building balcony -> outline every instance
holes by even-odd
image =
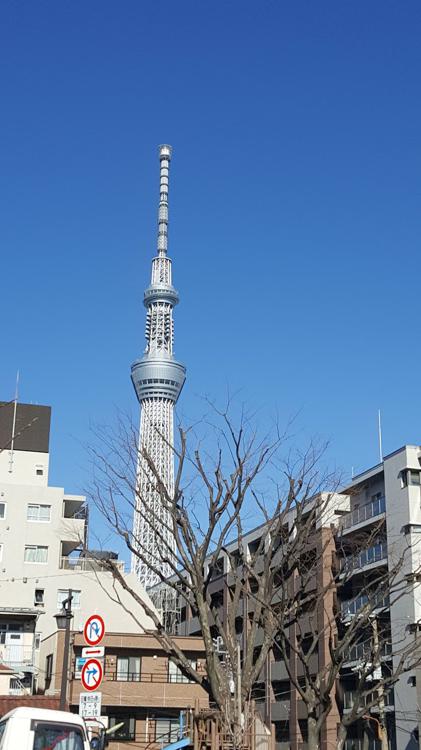
[[[83,571],[106,572],[107,568],[105,567],[104,562],[96,558],[83,557],[61,556],[59,565],[60,569],[77,572]],[[112,561],[120,573],[125,573],[125,563],[121,560],[114,560]]]
[[[271,703],[271,721],[289,721],[290,713],[290,699],[279,699],[281,700]]]
[[[344,750],[381,750],[382,745],[380,740],[373,739],[369,739],[367,744],[363,738],[346,738],[344,746]]]
[[[382,541],[361,551],[356,555],[346,557],[342,559],[340,564],[341,572],[343,576],[360,572],[370,566],[387,561],[387,543]]]
[[[343,618],[355,616],[368,602],[369,598],[367,594],[363,594],[353,599],[345,601],[341,603],[341,614]],[[373,604],[373,612],[384,609],[389,607],[389,598],[387,597],[375,596]]]
[[[367,657],[370,657],[372,653],[372,649],[373,645],[371,640],[368,640],[354,645],[348,650],[345,656],[344,665],[356,662],[366,661]],[[389,658],[392,654],[392,644],[389,642],[384,642],[381,646],[381,651],[380,655],[381,659]]]
[[[2,663],[8,667],[17,671],[33,671],[33,649],[32,645],[10,645],[2,644],[0,647],[0,659]]]
[[[271,680],[278,681],[282,681],[289,680],[289,674],[286,667],[285,663],[282,659],[278,661],[274,661],[270,663],[270,674]]]
[[[344,711],[351,711],[354,704],[356,693],[355,691],[350,690],[348,691],[344,691],[343,698],[343,705]],[[373,692],[366,694],[363,698],[361,705],[369,705],[373,700],[377,700],[377,704],[369,709],[374,712],[378,712],[378,691],[373,691]],[[394,703],[393,692],[384,692],[384,704],[387,710],[394,710]]]
[[[341,529],[343,533],[348,531],[358,526],[359,527],[368,523],[373,519],[382,516],[386,510],[386,501],[384,496],[371,501],[368,503],[355,509],[343,516],[341,520]]]
[[[86,502],[78,499],[68,498],[65,497],[63,504],[63,518],[68,519],[73,519],[86,521],[88,516],[88,508]]]

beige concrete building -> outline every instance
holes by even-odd
[[[79,631],[90,614],[101,613],[105,620],[107,632],[139,633],[152,628],[152,623],[132,597],[104,571],[99,561],[87,552],[87,514],[84,496],[67,494],[63,488],[48,486],[49,456],[50,407],[11,403],[0,407],[0,515],[0,661],[19,673],[24,688],[32,686],[43,689],[45,685],[45,663],[41,641],[56,631],[55,614],[61,609],[62,603],[72,588],[73,629]],[[134,575],[128,574],[126,580],[139,595],[146,596]],[[117,561],[120,570],[124,573],[124,563]]]

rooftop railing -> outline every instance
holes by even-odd
[[[375,517],[385,512],[386,508],[385,496],[381,496],[360,507],[356,508],[344,516],[341,521],[341,526],[344,531],[356,525]]]
[[[65,556],[60,557],[60,569],[69,570],[77,572],[80,571],[101,571],[106,572],[107,568],[102,560],[98,558],[75,557]],[[124,573],[125,567],[124,561],[114,560],[113,562],[119,572]]]

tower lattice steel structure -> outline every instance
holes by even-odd
[[[139,446],[137,508],[134,515],[133,534],[134,546],[141,550],[144,561],[133,555],[132,568],[145,588],[149,589],[161,580],[150,566],[159,567],[163,576],[168,577],[172,572],[169,564],[161,561],[162,553],[166,555],[175,548],[170,515],[156,489],[156,483],[143,453],[150,458],[171,497],[174,490],[174,456],[172,448],[174,438],[173,411],[185,380],[185,367],[173,357],[174,330],[173,323],[173,309],[179,300],[178,293],[172,284],[171,261],[167,254],[168,242],[168,204],[169,166],[171,158],[171,146],[164,145],[159,147],[160,169],[160,195],[158,217],[158,242],[157,255],[152,261],[151,285],[144,292],[144,304],[147,310],[146,325],[146,347],[144,355],[132,365],[131,376],[141,408]]]

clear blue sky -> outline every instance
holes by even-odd
[[[407,442],[421,443],[420,366],[421,3],[417,0],[293,0],[287,1],[88,0],[3,0],[0,10],[1,103],[0,236],[3,269],[1,289],[2,331],[0,397],[12,398],[16,369],[21,369],[20,400],[53,405],[51,481],[74,493],[82,488],[87,460],[81,444],[89,440],[89,422],[113,422],[115,406],[138,413],[130,378],[130,364],[144,349],[143,289],[148,283],[155,242],[158,178],[157,144],[173,144],[170,205],[170,253],[181,300],[175,316],[176,355],[188,365],[187,380],[178,411],[186,421],[202,412],[201,394],[222,400],[228,386],[265,415],[278,413],[281,421],[299,410],[297,430],[331,440],[331,454],[347,473],[377,462],[376,409],[382,408],[385,453]]]

